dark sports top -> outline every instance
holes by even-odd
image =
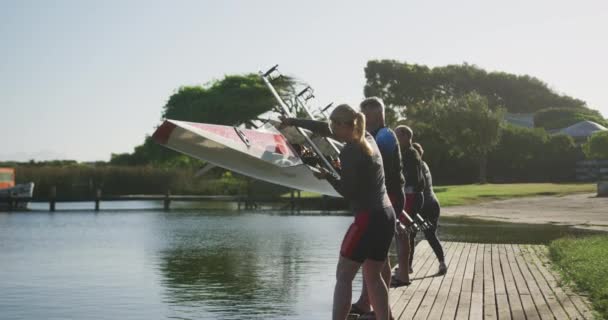
[[[410,144],[409,148],[402,149],[403,161],[403,170],[405,178],[405,193],[414,193],[423,192],[425,185],[422,170],[422,161],[420,155]]]
[[[350,204],[352,209],[356,212],[386,208],[392,207],[386,191],[383,163],[381,155],[375,140],[367,131],[365,137],[372,149],[372,155],[367,155],[360,144],[352,142],[346,143],[341,151],[339,156],[341,167],[339,171],[341,177],[328,176],[328,181]],[[304,128],[322,136],[333,136],[328,123],[319,121],[300,119],[293,119],[293,125]]]
[[[436,196],[433,189],[432,180],[432,176],[429,168],[426,162],[422,161],[423,176],[425,181],[425,185],[424,192],[425,201],[428,199],[435,199],[436,201]]]

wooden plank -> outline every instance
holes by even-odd
[[[521,250],[520,245],[514,244],[510,247],[512,247],[516,261],[517,262],[523,277],[528,287],[530,294],[541,319],[554,319],[554,316],[549,308],[548,304],[543,295],[537,282],[533,276],[530,270],[528,263],[524,258]]]
[[[521,301],[520,297],[511,268],[509,261],[508,262],[505,246],[504,244],[498,244],[499,253],[499,257],[505,281],[505,286],[507,291],[507,295],[509,300],[509,305],[511,310],[511,314],[514,319],[525,319],[522,301]]]
[[[560,303],[568,315],[573,319],[582,319],[583,316],[574,305],[570,299],[565,293],[559,282],[555,278],[555,274],[550,271],[547,266],[550,265],[545,246],[531,246],[535,253],[534,260],[541,273],[546,279],[557,298]]]
[[[428,264],[430,264],[433,256],[432,251],[428,243],[424,243],[420,242],[416,247],[416,253],[414,254],[420,256],[414,258],[414,266],[413,264],[414,273],[410,274],[411,285],[390,290],[392,294],[394,292],[395,299],[393,299],[391,294],[391,308],[394,317],[398,318],[405,308],[408,303],[411,296],[408,292],[414,290],[411,288],[417,286],[419,281],[414,279],[424,276],[422,275],[427,271],[424,267]],[[419,246],[422,252],[420,255],[418,251]]]
[[[419,286],[415,290],[412,295],[409,303],[406,307],[403,314],[406,317],[401,319],[414,319],[415,316],[427,292],[434,277],[432,277],[436,272],[438,268],[438,263],[436,258],[432,260],[432,264],[428,268],[427,273],[424,279],[421,279]],[[456,246],[462,246],[462,243],[457,243]]]
[[[464,272],[461,289],[461,293],[456,312],[456,320],[464,320],[469,319],[469,315],[471,308],[471,304],[473,289],[473,282],[475,266],[478,244],[471,244],[470,252],[467,260]]]
[[[497,311],[499,319],[511,319],[511,312],[507,295],[506,288],[502,268],[500,261],[499,250],[497,244],[492,244],[492,254],[491,252],[492,260],[492,265],[494,280],[494,286],[496,298]]]
[[[550,287],[548,283],[539,270],[536,263],[534,262],[534,258],[535,254],[532,250],[529,245],[521,245],[520,249],[522,253],[530,272],[534,278],[541,292],[544,297],[546,302],[554,317],[558,319],[567,319],[569,318],[554,294]]]
[[[483,308],[484,312],[484,319],[498,319],[494,282],[493,269],[491,251],[492,253],[492,248],[491,244],[485,244],[483,253],[484,273],[483,281],[484,287],[484,304]]]
[[[429,314],[436,299],[439,291],[446,283],[445,279],[447,279],[445,275],[442,276],[436,275],[432,280],[428,290],[423,299],[419,307],[414,316],[414,319],[427,319]],[[450,251],[445,257],[445,262],[449,265],[453,260],[454,254],[454,250],[450,250]]]
[[[432,307],[429,314],[427,318],[430,319],[440,319],[446,304],[450,291],[453,280],[456,273],[457,267],[459,263],[463,256],[462,253],[464,249],[464,244],[462,244],[453,250],[454,254],[449,262],[448,270],[445,276],[441,287],[438,292]]]
[[[412,319],[415,314],[406,312],[406,308],[416,303],[411,301],[416,291],[420,288],[425,277],[431,273],[430,268],[433,263],[434,259],[434,255],[430,254],[426,260],[424,264],[421,265],[419,269],[415,270],[411,276],[412,284],[403,290],[402,301],[399,305],[394,308],[394,315],[396,318],[407,319]],[[456,243],[452,243],[450,246],[452,247],[456,245]]]
[[[583,317],[585,319],[593,319],[593,313],[588,300],[580,295],[574,292],[569,286],[566,285],[561,287],[567,296],[569,297],[573,304],[579,312]],[[548,254],[548,249],[545,245],[539,248],[542,249],[541,261],[549,261]],[[563,282],[559,273],[551,272],[555,279],[558,284]]]
[[[427,259],[430,258],[432,251],[428,243],[419,242],[416,246],[414,261],[413,265],[414,273],[410,275],[410,279],[417,275],[417,271],[425,264]],[[399,288],[394,288],[389,290],[389,300],[392,310],[398,304],[400,299],[404,292],[407,287],[401,287]],[[400,267],[396,263],[395,268]]]
[[[484,253],[484,244],[478,244],[477,246],[475,263],[473,279],[473,284],[471,300],[471,307],[469,315],[469,319],[475,320],[479,320],[483,319],[483,309],[484,301],[483,303],[484,293],[484,259],[483,261]]]
[[[464,249],[455,274],[452,283],[446,304],[442,314],[441,319],[454,319],[455,317],[462,286],[465,268],[469,257],[471,246],[470,244],[467,244]]]
[[[409,319],[413,318],[413,314],[406,314],[404,313],[407,306],[410,305],[411,299],[414,293],[420,285],[424,277],[430,272],[430,268],[435,258],[427,242],[428,251],[429,253],[421,264],[414,266],[414,273],[409,276],[413,283],[407,287],[397,288],[402,292],[398,300],[392,308],[393,316],[398,319]],[[446,250],[451,250],[455,243],[448,243],[446,246]],[[416,260],[413,261],[416,265]]]
[[[591,319],[593,315],[585,298],[575,294],[569,287],[559,287],[561,279],[549,269],[546,247],[527,245],[505,244],[475,244],[452,242],[445,242],[446,253],[446,261],[450,266],[446,275],[442,277],[435,277],[438,264],[434,254],[427,242],[423,241],[417,246],[412,285],[405,287],[391,290],[393,313],[396,319],[569,319]]]

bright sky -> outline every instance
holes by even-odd
[[[318,105],[333,101],[356,104],[363,97],[364,67],[369,59],[392,59],[434,66],[467,62],[487,69],[536,76],[558,91],[587,101],[588,105],[608,116],[607,76],[608,72],[608,1],[521,0],[503,1],[478,0],[442,1],[330,1],[318,0],[296,1],[229,1],[42,1],[0,0],[0,134],[2,141],[0,160],[20,160],[73,159],[81,161],[109,160],[111,153],[131,152],[160,121],[161,108],[178,86],[201,84],[228,74],[256,72],[278,63],[282,71],[304,80],[315,88]]]

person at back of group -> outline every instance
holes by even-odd
[[[423,176],[425,180],[424,197],[424,204],[421,213],[422,217],[428,221],[431,227],[424,231],[425,238],[426,238],[434,252],[439,262],[439,267],[438,274],[445,274],[447,271],[447,266],[445,263],[444,251],[437,235],[438,222],[440,214],[440,204],[435,194],[433,189],[431,172],[426,162],[423,159],[422,164]],[[413,143],[413,147],[418,151],[422,158],[424,154],[424,151],[422,147],[419,143]]]

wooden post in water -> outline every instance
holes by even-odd
[[[292,189],[290,193],[291,210],[293,212],[295,209],[295,190]]]
[[[50,190],[49,199],[50,199],[49,208],[50,211],[53,212],[55,211],[55,205],[57,192],[56,191],[56,186],[52,186]]]
[[[300,210],[302,205],[301,196],[301,190],[297,190],[297,203],[298,205],[297,209],[299,213]]]
[[[98,187],[96,190],[95,197],[95,211],[99,211],[100,209],[100,205],[101,191]]]
[[[252,195],[251,178],[247,178],[246,182],[247,194],[247,199],[245,203],[245,210],[252,209]]]
[[[170,197],[171,193],[168,189],[165,195],[164,204],[164,210],[166,211],[170,210]]]
[[[16,201],[17,200],[13,199],[13,193],[9,191],[8,194],[8,201],[7,203],[8,207],[8,211],[12,211],[14,207],[15,205],[16,207]]]
[[[327,197],[326,195],[322,195],[322,203],[321,208],[322,206],[322,211],[327,211]]]

